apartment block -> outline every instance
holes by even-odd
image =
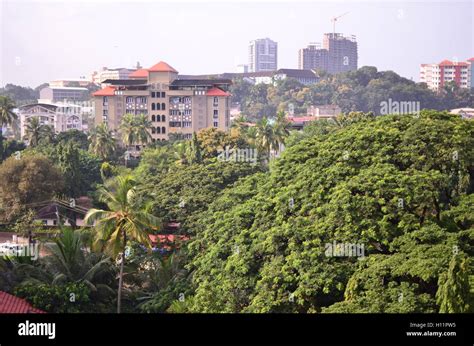
[[[225,131],[230,127],[230,95],[228,91],[232,81],[227,79],[200,79],[189,76],[185,79],[180,79],[177,71],[166,62],[160,62],[147,69],[139,69],[129,75],[127,79],[112,79],[103,81],[107,86],[93,94],[95,105],[95,125],[106,122],[111,130],[118,130],[123,114],[146,114],[153,125],[151,130],[152,142],[168,140],[170,134],[177,134],[184,138],[191,138],[193,133],[205,128],[213,127]]]
[[[355,36],[345,37],[340,33],[326,33],[323,37],[323,44],[315,43],[311,43],[305,48],[299,50],[298,57],[298,65],[299,69],[312,70],[322,70],[334,74],[343,72],[356,70],[358,66],[358,48]]]
[[[52,127],[56,133],[64,132],[66,131],[75,129],[81,131],[85,130],[85,126],[83,124],[83,114],[82,107],[78,105],[63,103],[54,104],[46,103],[38,103],[34,104],[30,104],[19,107],[18,111],[20,122],[20,134],[22,139],[26,133],[26,126],[31,118],[38,118],[41,125],[47,125]]]
[[[40,90],[40,97],[39,102],[46,103],[66,102],[77,101],[82,101],[88,99],[89,92],[87,88],[83,87],[62,87],[50,86],[44,88]]]
[[[278,67],[278,43],[268,38],[264,38],[251,41],[249,47],[249,61],[248,72],[275,71]]]
[[[442,89],[448,82],[454,82],[461,88],[473,88],[473,69],[474,57],[465,62],[460,62],[445,60],[437,64],[421,64],[420,69],[420,82],[426,83],[431,90],[438,91]]]

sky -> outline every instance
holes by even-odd
[[[248,63],[248,45],[250,40],[267,37],[278,42],[279,68],[298,68],[298,50],[307,46],[311,42],[322,42],[323,33],[332,32],[331,18],[345,13],[337,22],[335,30],[347,36],[356,35],[358,44],[359,66],[375,66],[380,70],[392,70],[404,77],[419,81],[419,64],[440,62],[445,59],[462,61],[474,56],[474,0],[450,1],[309,1],[242,0],[238,1],[128,0],[70,0],[66,1],[44,0],[0,0],[0,86],[10,83],[34,87],[54,79],[87,77],[103,67],[134,67],[138,60],[142,66],[149,67],[160,61],[165,61],[183,74],[198,74],[236,72],[238,64]]]

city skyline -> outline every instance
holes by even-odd
[[[248,43],[252,40],[268,37],[278,43],[278,68],[298,68],[298,50],[312,42],[319,42],[323,34],[334,30],[330,18],[349,12],[336,23],[336,32],[356,36],[359,47],[359,66],[375,66],[380,70],[392,70],[404,77],[419,81],[419,66],[423,63],[437,63],[444,59],[463,61],[473,56],[473,43],[472,3],[465,1],[453,3],[444,2],[434,3],[415,2],[393,3],[354,2],[350,3],[304,2],[295,3],[262,1],[251,3],[245,1],[224,3],[208,2],[191,3],[184,1],[173,3],[166,1],[136,3],[119,1],[75,1],[68,3],[53,1],[18,1],[2,0],[0,8],[1,27],[0,86],[10,83],[33,87],[57,78],[88,77],[103,66],[111,68],[132,67],[139,61],[142,66],[149,66],[156,60],[168,61],[182,74],[199,74],[235,72],[238,64],[247,64]],[[455,25],[440,26],[438,22],[457,17]],[[128,25],[132,13],[132,19],[141,18],[140,24]],[[148,10],[144,12],[139,9],[146,4]],[[35,27],[35,35],[31,32],[30,27]]]

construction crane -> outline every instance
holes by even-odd
[[[340,18],[344,16],[350,12],[347,12],[343,14],[336,17],[334,17],[330,20],[333,22],[333,38],[335,38],[335,29],[336,21]]]

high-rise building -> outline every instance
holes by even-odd
[[[167,140],[170,134],[177,134],[184,138],[191,138],[193,133],[205,128],[213,127],[222,130],[228,130],[230,118],[230,94],[228,90],[232,82],[227,79],[200,79],[189,76],[185,79],[180,79],[177,71],[165,62],[160,62],[148,69],[140,69],[130,74],[128,79],[118,80],[112,79],[104,81],[108,86],[94,93],[95,111],[95,124],[106,122],[111,130],[118,130],[123,114],[145,114],[152,123],[151,134],[153,142]]]
[[[444,60],[438,64],[420,64],[420,82],[426,83],[431,90],[438,91],[444,87],[449,82],[453,81],[461,88],[473,88],[472,73],[474,58],[470,58],[467,62],[455,62],[448,60]]]
[[[249,47],[249,72],[272,71],[277,70],[278,62],[278,43],[268,38],[264,38],[251,41]]]
[[[334,74],[349,71],[356,70],[358,65],[358,50],[355,36],[345,37],[339,33],[325,33],[323,39],[322,49],[320,44],[315,43],[309,44],[307,48],[300,49],[298,59],[298,65],[300,69],[322,70]]]

